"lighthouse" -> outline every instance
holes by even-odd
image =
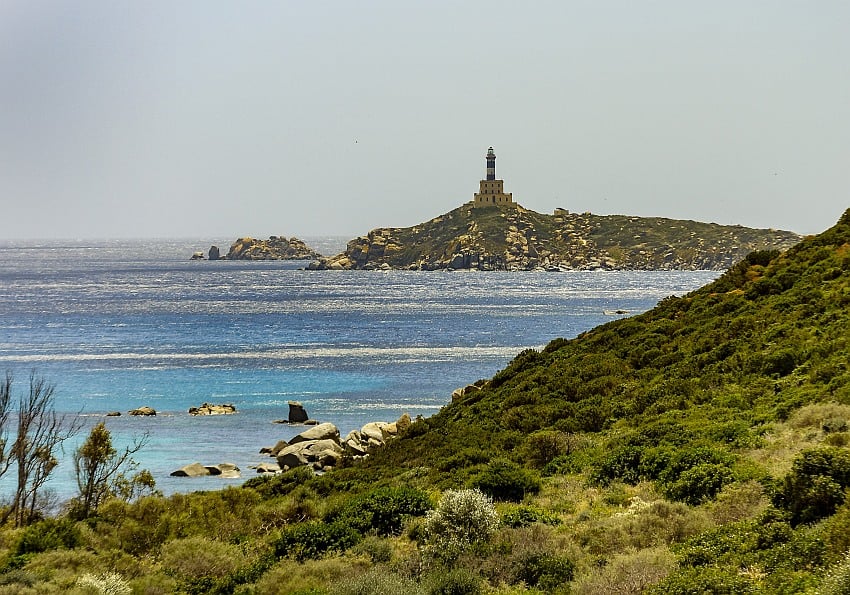
[[[495,164],[496,156],[494,152],[493,147],[490,147],[486,156],[486,180],[495,180]]]
[[[485,179],[480,181],[479,193],[474,194],[473,207],[497,206],[508,204],[513,202],[511,193],[505,193],[503,180],[496,179],[495,166],[496,156],[493,147],[489,147],[486,156],[486,174]]]

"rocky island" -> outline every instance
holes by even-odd
[[[246,237],[239,238],[232,244],[227,255],[221,255],[220,250],[217,246],[211,246],[208,253],[209,260],[314,260],[322,257],[322,255],[308,246],[305,242],[295,237],[288,238],[281,236],[270,236],[267,240],[262,240]],[[203,260],[203,252],[194,252],[192,260]]]
[[[725,270],[754,250],[787,249],[802,239],[792,232],[680,220],[614,215],[577,214],[558,208],[550,216],[521,207],[505,189],[503,180],[496,178],[494,149],[490,147],[486,155],[486,173],[471,201],[443,215],[416,226],[404,228],[379,228],[350,241],[344,253],[311,263],[308,268],[315,270],[373,269],[432,270],[545,270],[549,271],[614,269],[627,270]]]
[[[379,228],[350,241],[344,253],[311,263],[308,268],[315,270],[375,269],[394,270],[586,270],[725,270],[754,250],[786,249],[800,241],[801,237],[793,232],[660,218],[572,213],[564,209],[556,209],[552,215],[537,213],[511,201],[503,204],[482,204],[471,202],[422,224],[405,228]]]

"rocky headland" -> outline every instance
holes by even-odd
[[[557,208],[552,215],[538,213],[514,203],[502,206],[482,207],[469,203],[425,223],[406,228],[379,228],[350,241],[344,253],[310,263],[310,270],[452,270],[461,269],[484,270],[725,270],[754,250],[786,249],[800,241],[801,237],[793,232],[681,220],[613,215],[580,214]]]

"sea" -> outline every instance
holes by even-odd
[[[66,442],[47,488],[56,503],[76,495],[72,454],[92,425],[104,421],[119,449],[143,438],[146,445],[133,456],[139,467],[150,471],[164,494],[219,489],[256,475],[252,467],[270,460],[259,449],[298,434],[304,427],[274,423],[287,417],[289,401],[301,402],[312,419],[336,424],[343,435],[372,421],[394,421],[403,414],[428,417],[450,402],[452,390],[494,375],[524,348],[541,348],[554,338],[569,338],[613,319],[646,311],[666,296],[686,294],[718,277],[717,271],[470,272],[346,271],[306,271],[304,261],[190,261],[191,254],[217,244],[225,253],[231,240],[199,238],[158,240],[0,241],[0,373],[13,373],[15,395],[27,390],[31,373],[54,385],[55,411],[84,425],[80,432]],[[208,465],[231,461],[242,470],[242,479],[172,477],[169,473],[193,461]],[[222,416],[190,417],[187,409],[206,403],[235,405],[237,414]],[[346,238],[304,238],[310,246],[328,255],[343,251]],[[15,475],[0,477],[0,499],[12,492]],[[127,411],[143,406],[155,408],[156,417],[129,416]]]

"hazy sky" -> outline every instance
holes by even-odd
[[[53,238],[360,235],[375,227],[415,225],[470,201],[484,173],[486,148],[495,147],[498,176],[521,205],[546,214],[558,206],[572,211],[680,218],[816,233],[834,224],[850,202],[850,2],[806,0],[633,1],[296,1],[61,1],[1,0],[0,13],[0,238]]]

